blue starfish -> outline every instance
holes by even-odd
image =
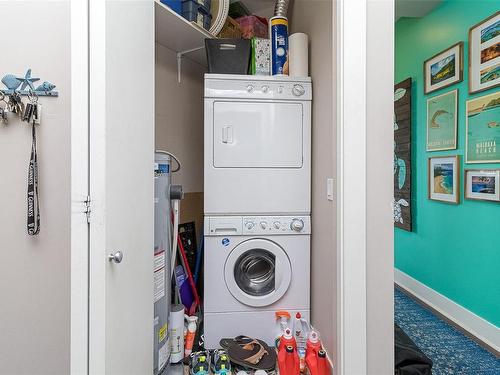
[[[25,77],[16,77],[16,79],[22,83],[20,90],[24,90],[27,86],[31,87],[29,88],[34,91],[35,89],[33,83],[41,79],[39,78],[32,78],[31,75],[31,69],[28,69],[25,75]]]

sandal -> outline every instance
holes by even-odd
[[[269,371],[274,369],[276,365],[276,352],[268,346],[264,341],[254,339],[244,336],[239,336],[233,339],[223,339],[220,341],[220,345],[227,350],[230,360],[238,365],[255,370],[262,370]]]

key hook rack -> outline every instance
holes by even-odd
[[[34,93],[38,97],[43,96],[54,97],[58,97],[58,92],[54,91],[55,85],[47,80],[35,87],[34,83],[41,80],[37,77],[32,77],[32,70],[28,69],[24,76],[17,76],[13,74],[8,74],[3,77],[1,81],[6,88],[0,90],[4,95],[11,95],[15,93],[23,96],[27,96]]]

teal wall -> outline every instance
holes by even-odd
[[[465,100],[493,92],[499,88],[474,95],[468,95],[468,29],[500,8],[498,1],[483,1],[445,0],[441,5],[425,17],[418,19],[402,18],[396,24],[395,83],[399,82],[410,76],[413,80],[412,95],[412,197],[414,229],[412,233],[395,228],[395,267],[495,325],[500,327],[500,203],[463,200],[463,174],[465,151]],[[426,98],[454,89],[459,89],[458,150],[426,153]],[[461,155],[461,200],[459,206],[432,201],[427,198],[427,160],[429,156],[452,155]],[[423,62],[431,56],[460,41],[464,41],[464,80],[460,83],[427,95],[423,94]],[[467,164],[465,168],[500,168],[500,164]]]

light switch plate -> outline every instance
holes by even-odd
[[[332,178],[327,178],[327,200],[332,201],[333,201],[333,195],[334,185],[333,181],[334,182]]]

